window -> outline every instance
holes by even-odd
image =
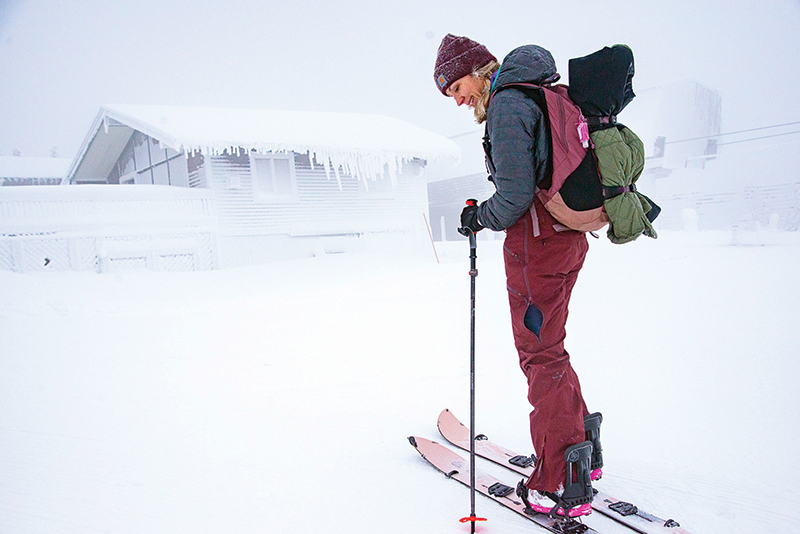
[[[394,198],[395,192],[395,185],[392,181],[389,171],[388,165],[384,165],[383,173],[370,177],[362,177],[359,181],[359,190],[361,194],[373,197],[386,198]]]
[[[296,189],[295,182],[295,171],[293,154],[279,153],[281,154],[255,155],[251,156],[251,170],[253,174],[254,190],[257,199],[289,199],[294,197]]]
[[[139,131],[135,131],[132,140],[136,170],[140,172],[151,167],[150,154],[149,149],[150,141],[149,137]]]
[[[120,177],[128,175],[135,171],[134,156],[133,141],[130,140],[123,151],[118,161],[119,171],[119,175]]]
[[[149,144],[149,151],[150,163],[154,166],[165,161],[167,158],[167,152],[165,148],[161,146],[159,141],[151,137],[148,138]]]
[[[170,185],[170,179],[168,167],[168,164],[164,163],[160,163],[152,167],[152,176],[153,184],[158,185]],[[165,151],[161,151],[162,153]]]
[[[373,178],[367,177],[359,180],[359,188],[362,194],[380,194],[393,193],[394,187],[388,172],[387,172],[382,175],[378,175]]]
[[[188,180],[186,168],[186,159],[183,154],[172,149],[161,146],[159,142],[135,130],[107,179],[107,183],[133,184],[155,184],[159,185],[188,186]]]
[[[169,174],[170,184],[175,186],[188,187],[189,183],[187,171],[187,165],[186,158],[181,153],[177,153],[174,155],[168,154],[169,158],[167,164],[169,168]]]

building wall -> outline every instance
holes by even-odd
[[[244,152],[217,156],[206,156],[203,169],[189,175],[198,175],[197,184],[201,183],[200,175],[209,188],[215,191],[221,235],[286,235],[296,237],[344,235],[360,235],[365,233],[411,231],[424,224],[423,214],[427,214],[427,190],[420,163],[407,163],[393,184],[388,173],[374,181],[345,174],[339,169],[326,171],[322,165],[311,161],[306,154],[288,154],[294,165],[291,189],[278,194],[262,194],[257,183],[256,158],[260,156]]]
[[[640,182],[645,182],[641,189],[655,200],[664,209],[656,222],[659,229],[680,229],[696,223],[697,229],[751,229],[768,228],[795,231],[800,227],[800,159],[793,143],[745,149],[746,143],[723,148],[717,159],[708,162],[704,169],[694,168],[677,169],[668,174],[658,175],[644,175]],[[690,211],[688,220],[686,210]]]
[[[358,235],[377,232],[407,231],[418,225],[416,219],[427,215],[427,188],[422,176],[423,162],[407,162],[402,172],[393,179],[388,171],[374,180],[346,174],[340,169],[327,169],[320,162],[312,161],[308,155],[289,152],[261,154],[244,150],[218,155],[195,153],[183,154],[163,146],[156,140],[138,131],[134,131],[105,182],[110,184],[167,185],[213,190],[222,235],[284,235],[295,236],[326,235]],[[283,190],[265,191],[258,178],[258,162],[271,158],[289,162],[292,184]]]
[[[679,169],[686,168],[703,168],[706,160],[714,157],[716,153],[715,135],[720,133],[722,121],[722,101],[719,93],[693,80],[683,80],[660,86],[637,90],[637,96],[620,114],[619,121],[633,130],[644,143],[649,168]]]
[[[456,232],[460,225],[460,215],[468,198],[474,198],[480,202],[490,197],[495,191],[493,183],[489,181],[486,171],[475,174],[428,183],[428,193],[430,201],[430,214],[432,231],[434,240],[440,241],[465,239]],[[485,231],[481,237],[490,235],[491,231]]]

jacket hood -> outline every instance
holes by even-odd
[[[492,90],[494,91],[498,88],[510,83],[516,83],[525,82],[540,85],[548,81],[553,82],[559,78],[554,58],[549,51],[537,45],[524,45],[513,50],[505,57],[495,79]]]

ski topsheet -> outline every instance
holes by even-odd
[[[641,510],[633,504],[619,500],[595,488],[597,492],[592,503],[592,508],[606,516],[642,534],[691,534],[672,520],[664,520]],[[517,453],[493,443],[481,435],[477,435],[475,441],[475,454],[513,471],[525,477],[529,477],[534,469],[532,458]],[[446,408],[440,413],[437,425],[442,436],[452,444],[466,451],[470,451],[470,429],[463,424]]]
[[[513,488],[504,484],[493,476],[476,468],[475,473],[475,490],[502,505],[514,511],[549,531],[559,534],[598,534],[596,530],[573,519],[556,519],[544,514],[536,514],[530,515],[525,512],[525,506],[517,496]],[[412,436],[409,440],[421,456],[449,478],[454,479],[469,487],[471,482],[469,461],[448,448],[424,438]]]

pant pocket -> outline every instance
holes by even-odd
[[[542,326],[544,322],[544,316],[540,308],[521,292],[516,290],[510,286],[507,286],[510,296],[512,317],[512,321],[520,321],[526,330],[534,334],[539,340]]]
[[[529,303],[525,312],[523,322],[526,328],[538,337],[539,337],[544,320],[543,312],[533,303]]]

